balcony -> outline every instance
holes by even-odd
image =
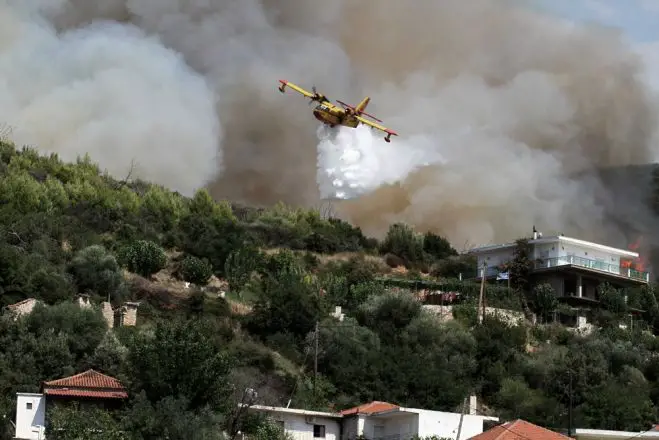
[[[535,264],[535,269],[544,269],[565,266],[575,266],[618,276],[634,280],[645,282],[649,282],[649,273],[619,266],[600,261],[592,260],[576,256],[564,256],[562,257],[552,258],[537,260]]]

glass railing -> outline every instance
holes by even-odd
[[[617,265],[576,256],[562,256],[562,257],[542,259],[535,262],[535,269],[541,269],[571,265],[608,273],[636,280],[649,282],[649,273],[644,271],[640,271],[630,268],[622,267]],[[487,267],[485,273],[487,278],[498,276],[501,271],[497,266]],[[480,270],[477,278],[480,278],[482,270]]]
[[[549,268],[570,265],[577,266],[585,268],[609,273],[633,279],[649,282],[649,273],[608,263],[602,261],[598,261],[576,256],[561,256],[561,257],[538,260],[535,265],[535,269]]]

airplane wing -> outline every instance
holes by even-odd
[[[280,80],[278,81],[282,84],[281,85],[279,89],[283,92],[286,87],[288,87],[294,90],[308,98],[313,98],[314,94],[309,92],[294,84],[288,81],[284,80]]]
[[[387,138],[392,135],[397,136],[399,135],[395,132],[383,126],[369,120],[361,117],[359,116],[355,116],[358,121],[359,121],[363,124],[370,126],[370,127],[384,132],[388,134]]]

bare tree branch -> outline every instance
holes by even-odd
[[[336,217],[336,212],[332,203],[333,202],[329,200],[326,200],[322,201],[318,209],[321,218],[325,220]]]
[[[116,190],[126,185],[130,180],[135,169],[136,164],[135,159],[132,159],[130,165],[128,172],[124,179],[121,180],[116,183],[112,188]]]

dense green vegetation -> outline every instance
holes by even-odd
[[[203,189],[189,199],[146,182],[123,182],[106,176],[86,157],[71,165],[29,150],[16,151],[11,144],[0,144],[0,301],[4,306],[32,296],[47,304],[14,321],[6,313],[0,321],[0,415],[0,434],[11,437],[16,391],[37,391],[41,382],[93,368],[120,379],[130,391],[130,400],[118,411],[85,410],[74,407],[53,407],[48,438],[81,438],[85,428],[99,428],[93,439],[220,439],[241,429],[259,439],[277,439],[276,427],[238,410],[248,388],[257,392],[254,402],[314,409],[339,409],[376,399],[425,409],[457,410],[466,396],[476,392],[486,405],[482,410],[506,418],[521,418],[552,428],[568,427],[568,403],[572,401],[574,426],[612,429],[645,430],[656,420],[659,400],[659,347],[654,334],[659,313],[654,287],[625,292],[601,286],[603,308],[595,317],[601,328],[587,336],[579,336],[552,322],[557,310],[566,315],[575,311],[558,305],[550,286],[528,284],[528,257],[522,239],[510,268],[511,285],[487,285],[487,304],[536,314],[540,323],[512,325],[488,316],[480,326],[475,319],[479,285],[472,280],[475,262],[457,253],[445,239],[429,232],[420,236],[405,225],[393,225],[381,243],[341,220],[322,217],[318,211],[287,208],[281,205],[261,210],[214,202]],[[88,293],[96,304],[109,298],[116,306],[127,300],[141,301],[137,327],[121,327],[109,332],[99,310],[82,309],[73,303],[77,293]],[[423,308],[413,295],[419,289],[457,291],[463,295],[451,322],[443,323]],[[640,319],[628,330],[619,329],[630,308],[642,310]],[[319,323],[318,377],[314,380],[314,328]],[[342,323],[329,316],[338,304],[347,316]],[[226,300],[218,295],[218,279],[227,280]],[[176,279],[193,283],[190,289],[175,288]],[[405,274],[392,274],[392,265],[407,267]]]

